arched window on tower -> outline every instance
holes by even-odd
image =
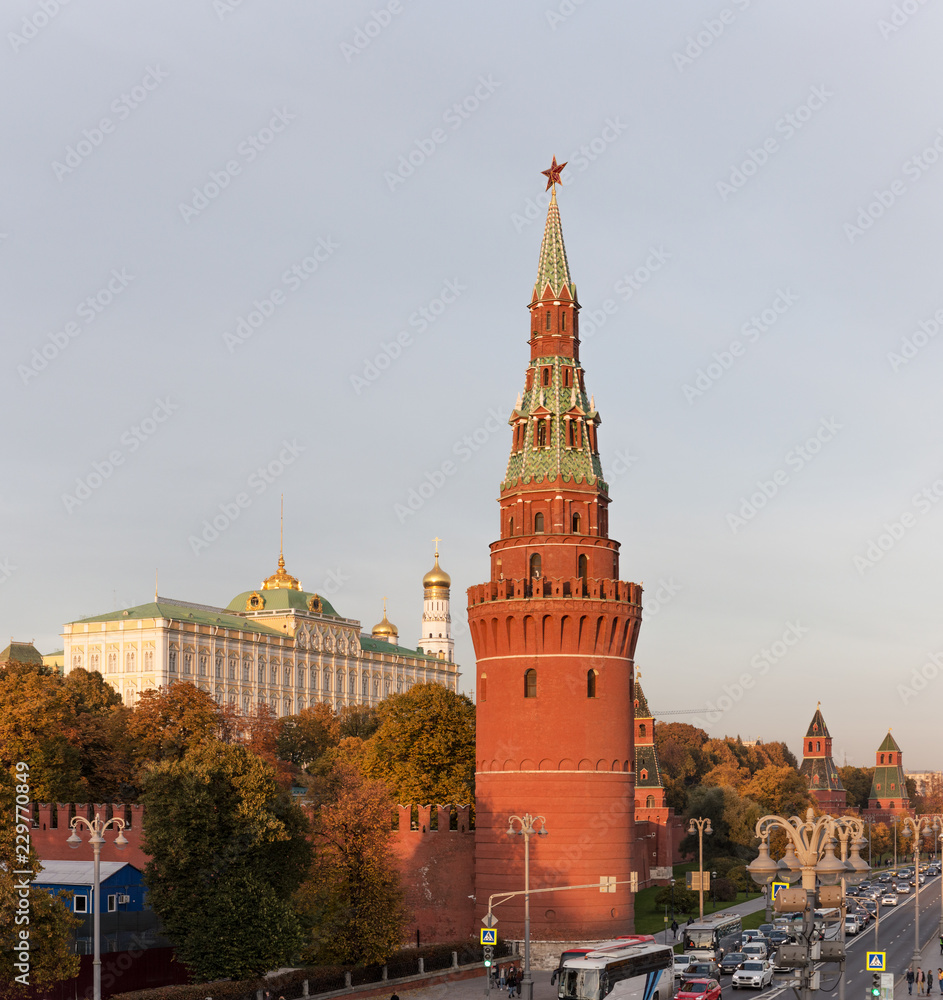
[[[542,385],[546,387],[550,385],[551,371],[549,367],[544,367],[542,370]]]
[[[639,725],[639,738],[646,738],[646,726],[644,722]]]
[[[594,699],[597,695],[597,671],[591,668],[587,673],[587,697]]]
[[[572,521],[572,533],[577,534],[581,534],[581,516],[579,512],[573,513],[571,521]]]
[[[487,698],[487,674],[482,673],[479,686],[479,702],[486,702]]]
[[[564,387],[571,387],[572,381],[572,369],[570,366],[566,366],[562,369],[563,379],[563,383]],[[564,327],[565,330],[565,324]]]
[[[886,755],[882,754],[880,756],[880,763],[883,765],[885,762],[885,756]]]
[[[564,311],[561,315],[561,331],[566,331],[566,314]]]
[[[547,437],[547,422],[544,418],[537,421],[536,436],[536,447],[544,447],[548,444]]]
[[[535,669],[531,668],[526,671],[524,677],[524,698],[537,698],[537,673]]]
[[[808,752],[812,753],[813,748],[813,744],[811,740],[810,739],[808,746]]]
[[[514,518],[512,515],[509,519],[509,535],[513,537],[514,531]]]
[[[816,741],[816,752],[820,752],[821,750],[821,743],[820,741]]]
[[[655,799],[653,795],[649,795],[646,800],[646,808],[654,808],[655,804]]]
[[[545,324],[545,328],[548,333],[551,329],[551,315],[549,309],[546,314]]]
[[[541,573],[541,555],[535,552],[531,557],[530,562],[530,572],[531,578],[536,579],[540,577]]]
[[[584,587],[587,585],[588,579],[588,562],[586,554],[581,554],[578,558],[578,575],[581,579]]]
[[[544,515],[540,512],[536,512],[534,519],[534,533],[544,533]]]

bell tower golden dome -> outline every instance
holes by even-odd
[[[435,562],[434,566],[423,578],[423,586],[427,596],[433,596],[428,593],[432,588],[444,591],[447,598],[451,583],[451,579],[449,574],[440,568],[439,561],[438,541],[442,539],[434,538],[435,546]]]

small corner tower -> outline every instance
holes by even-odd
[[[867,812],[868,816],[876,820],[885,820],[901,815],[912,815],[902,763],[902,753],[890,729],[876,752],[875,767]]]
[[[435,538],[435,565],[423,578],[424,599],[421,627],[421,637],[418,648],[424,652],[449,662],[454,660],[454,643],[451,634],[450,599],[451,580],[449,574],[440,568],[438,543],[441,539]]]
[[[803,760],[799,772],[805,779],[810,792],[823,812],[838,815],[846,810],[847,796],[832,758],[832,739],[821,711],[821,703],[819,702],[803,742]]]
[[[643,807],[647,809],[659,809],[665,807],[665,791],[661,778],[654,738],[654,720],[640,683],[640,677],[635,680],[634,715],[635,741],[635,760],[637,807]]]
[[[579,351],[579,304],[568,266],[555,190],[561,168],[555,162],[545,176],[553,187],[529,309],[529,356],[522,393],[510,417],[511,451],[500,493],[500,536],[491,544],[490,580],[468,589],[468,616],[477,662],[476,795],[476,891],[478,915],[483,916],[491,894],[524,885],[524,842],[507,834],[513,817],[542,817],[547,833],[530,843],[530,887],[589,885],[593,888],[536,896],[530,905],[531,939],[559,955],[559,943],[608,940],[633,929],[633,899],[628,887],[635,854],[633,708],[633,660],[641,619],[641,586],[619,579],[619,544],[608,535],[608,488],[603,476],[596,435],[600,418],[586,389]],[[501,907],[502,934],[510,939],[523,937],[524,905],[517,897]]]

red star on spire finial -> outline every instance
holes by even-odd
[[[548,178],[546,190],[548,190],[556,184],[562,184],[560,177],[561,172],[568,162],[558,165],[554,155],[552,162],[551,168],[541,173]]]

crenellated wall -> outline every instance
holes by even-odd
[[[392,816],[393,836],[392,845],[406,891],[409,916],[407,943],[415,943],[417,929],[421,943],[428,944],[465,938],[474,932],[474,833],[471,806],[399,805]],[[141,805],[105,804],[34,804],[34,823],[31,833],[32,843],[41,860],[94,860],[87,830],[81,830],[82,845],[74,849],[68,843],[70,819],[77,814],[91,820],[97,814],[106,819],[117,816],[127,821],[124,834],[129,843],[123,850],[114,846],[115,833],[107,832],[101,851],[101,861],[129,862],[142,870],[151,858],[142,850],[144,809]],[[302,806],[309,814],[314,808]]]

